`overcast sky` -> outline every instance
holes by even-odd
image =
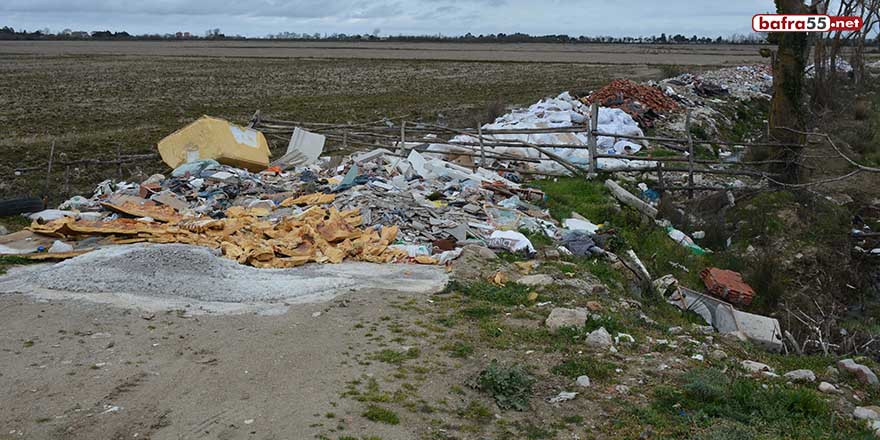
[[[665,33],[707,36],[751,33],[751,15],[773,10],[773,0],[0,0],[0,24],[20,29],[35,30],[49,27],[53,32],[65,29],[126,31],[135,34],[187,31],[202,35],[207,29],[216,28],[229,35],[263,36],[280,32],[361,34],[381,30],[381,35],[412,34],[442,34],[446,35],[504,33],[634,36],[644,36]]]

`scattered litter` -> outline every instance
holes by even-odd
[[[74,247],[71,245],[66,243],[59,240],[55,240],[47,252],[51,253],[65,253],[74,251]]]
[[[564,231],[562,237],[562,242],[564,246],[572,255],[579,256],[601,256],[605,254],[604,250],[596,244],[592,237],[593,235],[583,230],[575,230],[571,231]]]
[[[547,399],[548,402],[554,404],[572,400],[574,400],[579,393],[573,392],[564,392],[564,391],[555,396]]]
[[[692,238],[687,235],[683,232],[670,225],[666,227],[667,235],[677,243],[686,248],[696,255],[705,255],[707,251],[695,243]]]
[[[744,312],[735,309],[733,305],[716,298],[679,286],[667,301],[683,310],[691,310],[699,315],[719,332],[725,334],[736,334],[755,343],[771,351],[779,352],[783,348],[781,328],[777,319]]]
[[[296,126],[292,135],[286,154],[280,158],[272,162],[271,166],[280,168],[284,170],[296,167],[308,166],[317,162],[324,148],[326,137],[322,135],[309,132]]]
[[[488,247],[492,249],[499,249],[514,253],[524,252],[527,255],[533,255],[536,251],[532,244],[526,236],[521,233],[512,231],[496,231],[492,233],[487,242]]]

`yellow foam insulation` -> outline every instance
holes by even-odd
[[[220,250],[225,257],[257,268],[289,268],[312,262],[321,263],[338,263],[348,260],[382,263],[399,262],[408,259],[407,252],[389,247],[399,232],[397,226],[383,227],[381,231],[361,228],[362,218],[358,210],[342,211],[313,206],[300,214],[288,217],[276,223],[264,220],[264,210],[233,207],[226,210],[224,219],[186,219],[165,223],[150,223],[127,219],[118,219],[107,222],[92,222],[63,218],[42,225],[35,223],[29,229],[35,233],[60,237],[99,235],[110,236],[117,243],[151,242],[156,243],[178,243],[202,246]],[[435,259],[421,256],[416,262],[423,264],[438,264]]]

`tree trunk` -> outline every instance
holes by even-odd
[[[806,33],[793,32],[775,33],[774,38],[778,45],[777,53],[773,60],[773,95],[769,118],[772,137],[784,143],[803,143],[803,136],[783,129],[788,128],[801,131],[805,128],[804,101],[804,71],[809,50],[808,37]],[[796,183],[799,179],[798,150],[781,148],[776,151],[774,159],[785,161],[771,166],[771,171],[781,175],[781,180],[786,183]],[[800,14],[807,13],[807,9],[801,0],[776,0],[778,12],[784,14]]]

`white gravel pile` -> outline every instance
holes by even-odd
[[[113,293],[164,298],[189,299],[201,301],[239,303],[276,302],[301,302],[307,298],[321,299],[353,291],[379,290],[410,293],[434,293],[444,288],[448,278],[441,267],[427,266],[356,263],[325,265],[312,264],[293,269],[258,269],[216,256],[207,248],[177,244],[154,245],[137,244],[102,249],[55,265],[29,268],[0,279],[0,292],[23,292],[35,289],[80,293]]]

